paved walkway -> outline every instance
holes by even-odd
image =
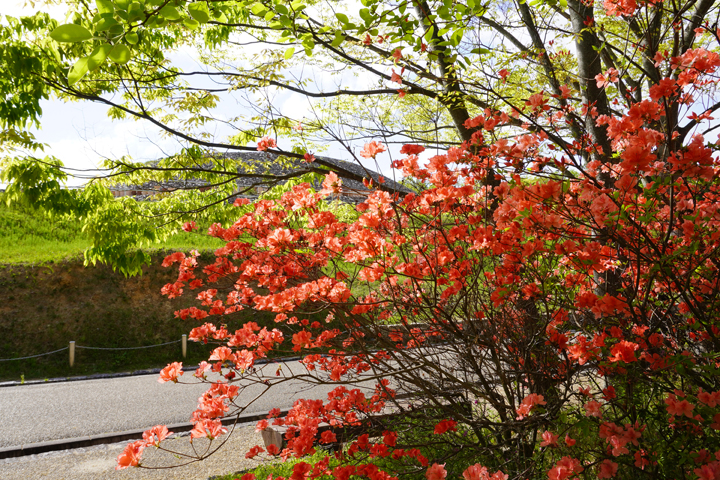
[[[130,377],[4,387],[0,389],[0,423],[4,428],[0,429],[0,447],[10,447],[45,441],[113,433],[150,427],[158,423],[172,423],[187,422],[190,414],[196,406],[198,398],[208,387],[198,382],[192,385],[164,384],[157,383],[157,375],[143,375]]]
[[[191,413],[196,407],[198,397],[208,389],[187,371],[180,379],[188,384],[158,383],[158,375],[148,375],[42,384],[34,384],[0,387],[0,448],[17,447],[34,443],[146,429],[154,425],[188,422]],[[178,468],[150,470],[134,468],[115,472],[116,459],[128,442],[53,452],[0,460],[0,480],[48,479],[57,480],[90,480],[101,479],[124,480],[202,480],[250,468],[260,461],[270,461],[268,457],[246,460],[244,455],[252,446],[263,443],[253,425],[237,426],[234,434],[220,438],[228,438],[226,445],[209,459]],[[271,382],[280,382],[243,413],[247,414],[265,412],[273,408],[288,408],[299,398],[324,398],[337,385],[309,385],[295,377],[308,373],[297,360],[282,364],[281,376],[275,376],[279,364],[267,364],[258,372]],[[177,457],[149,447],[143,456],[145,465],[163,467],[178,464]],[[194,440],[192,447],[187,436],[179,436],[162,444],[173,450],[190,452],[190,448],[205,449],[205,439]],[[260,384],[245,388],[238,400],[246,403],[263,391]]]
[[[0,388],[0,448],[13,447],[46,441],[114,433],[147,428],[157,424],[170,424],[188,422],[192,411],[196,408],[198,398],[209,386],[198,382],[189,371],[180,379],[188,384],[159,383],[156,375],[147,375],[46,384],[24,385]],[[245,413],[265,412],[273,408],[288,408],[297,398],[324,398],[334,386],[314,386],[309,389],[302,381],[290,380],[272,388],[271,393],[254,402]],[[296,360],[283,365],[282,372],[295,375],[305,373],[305,369]],[[256,385],[244,390],[239,401],[247,402],[261,392],[261,388]],[[277,364],[269,364],[264,367],[269,372],[267,377],[273,381],[282,379],[275,376]]]
[[[187,372],[181,378],[186,384],[159,383],[156,375],[148,375],[5,387],[0,388],[0,449],[48,441],[145,429],[157,424],[186,423],[197,404],[197,398],[209,388]],[[220,437],[228,442],[207,460],[172,469],[163,468],[152,470],[134,468],[115,472],[116,459],[128,442],[53,452],[0,460],[0,480],[48,479],[59,480],[131,479],[136,480],[201,480],[250,468],[264,459],[246,460],[244,455],[251,447],[263,442],[252,426],[237,426],[232,435]],[[309,386],[305,383],[291,378],[271,389],[272,394],[257,400],[245,413],[265,412],[273,408],[288,408],[297,398],[324,398],[334,385]],[[143,457],[146,466],[164,467],[179,464],[175,455],[148,447]],[[190,444],[186,435],[164,441],[164,447],[177,451],[190,453],[192,448],[202,451],[207,445],[207,440],[199,439]],[[306,373],[297,360],[282,365],[282,371],[289,376]],[[261,372],[265,372],[269,380],[276,381],[284,379],[275,375],[278,364],[267,364]],[[243,391],[239,399],[246,402],[262,391],[257,385]]]

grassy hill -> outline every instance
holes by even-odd
[[[8,208],[0,195],[0,264],[38,264],[61,261],[80,257],[83,251],[90,246],[89,242],[84,236],[77,222],[69,219],[50,218],[38,212],[25,208]],[[165,243],[157,245],[157,249],[170,250],[187,250],[193,248],[201,250],[210,250],[222,245],[221,241],[204,235],[181,232]]]
[[[51,220],[27,209],[9,208],[0,201],[0,263],[6,264],[13,263],[39,263],[62,260],[66,258],[79,256],[85,248],[89,247],[89,242],[83,238],[77,223],[66,220]]]
[[[127,278],[105,265],[84,267],[81,254],[88,244],[76,224],[70,221],[52,220],[29,210],[7,208],[0,202],[0,332],[0,359],[15,358],[53,351],[67,346],[71,339],[79,345],[109,348],[146,346],[177,340],[195,326],[195,322],[175,320],[173,311],[196,303],[193,295],[171,300],[160,295],[161,287],[177,278],[177,268],[161,268],[160,263],[169,250],[188,250],[192,248],[208,251],[222,243],[209,237],[182,233],[153,253],[153,264],[145,268],[142,276]],[[181,359],[179,343],[164,347],[114,352],[77,349],[75,368],[69,369],[67,351],[30,360],[0,362],[0,380],[40,378],[120,371],[157,367]],[[190,342],[187,365],[206,358],[209,346],[198,345]],[[226,321],[239,324],[246,320],[239,316]],[[209,253],[203,258],[206,263],[213,260]]]

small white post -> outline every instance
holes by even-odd
[[[187,334],[183,334],[182,337],[182,357],[185,358],[186,358],[187,352]]]
[[[70,341],[69,344],[69,361],[70,367],[73,367],[75,359],[75,341]]]

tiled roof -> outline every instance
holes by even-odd
[[[288,158],[283,162],[275,161],[279,156],[270,152],[235,152],[217,153],[218,158],[226,158],[243,161],[247,166],[246,171],[242,171],[243,167],[238,167],[238,173],[259,175],[256,177],[238,177],[236,181],[240,189],[263,182],[262,175],[270,175],[280,177],[290,175],[294,173],[316,171],[322,166],[334,169],[343,181],[344,191],[355,191],[361,194],[370,191],[362,184],[362,179],[371,177],[376,186],[379,182],[380,174],[355,163],[328,157],[319,156],[314,163],[308,163],[298,159]],[[207,185],[206,180],[178,179],[169,181],[157,182],[153,181],[140,185],[119,185],[113,188],[114,191],[167,191],[201,187]],[[406,187],[388,178],[384,178],[383,189],[405,193],[411,192]]]
[[[230,152],[222,154],[223,157],[242,160],[256,165],[255,173],[281,176],[300,171],[310,172],[313,168],[321,165],[331,167],[337,167],[338,176],[343,179],[344,186],[353,190],[368,191],[360,179],[372,177],[373,183],[377,185],[380,177],[379,173],[361,166],[356,163],[318,155],[315,162],[310,164],[297,159],[289,159],[284,166],[274,160],[279,156],[268,152]],[[411,192],[407,188],[385,176],[383,186],[390,190],[406,193]],[[251,178],[238,178],[238,185],[251,185],[258,180]]]

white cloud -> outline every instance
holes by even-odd
[[[72,174],[78,176],[69,181],[69,185],[81,185],[90,177],[102,174],[100,170],[104,159],[118,159],[126,154],[137,161],[153,160],[178,151],[180,147],[175,140],[162,137],[158,128],[145,123],[132,120],[113,121],[106,116],[106,106],[86,102],[78,103],[68,103],[55,100],[43,103],[42,129],[34,132],[39,141],[48,144],[45,154],[54,156],[62,161]]]

